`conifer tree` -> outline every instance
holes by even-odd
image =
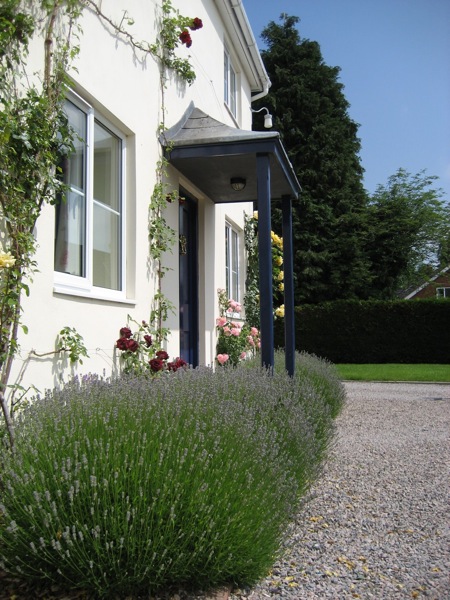
[[[340,68],[325,65],[318,42],[301,39],[296,27],[300,18],[283,14],[279,25],[271,21],[261,34],[267,48],[261,53],[272,84],[269,95],[257,102],[256,109],[266,105],[274,117],[274,129],[279,131],[302,188],[301,198],[293,206],[295,295],[295,303],[313,303],[342,298],[365,297],[370,275],[365,249],[367,196],[362,183],[363,169],[359,159],[360,141],[357,136],[358,125],[348,115],[349,104],[345,98],[342,85],[338,80]],[[273,200],[273,226],[280,228],[279,202]],[[254,118],[254,129],[263,129],[261,113]]]

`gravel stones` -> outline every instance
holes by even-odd
[[[300,600],[345,600],[355,598],[366,600],[392,600],[408,598],[450,600],[450,384],[421,384],[346,382],[347,404],[337,420],[337,437],[322,475],[311,490],[297,518],[291,525],[279,559],[267,577],[252,589],[219,590],[208,595],[191,595],[181,590],[158,595],[157,600],[188,600],[262,600],[266,598]],[[12,597],[12,589],[4,587],[0,576],[0,599]],[[47,598],[73,598],[66,595],[48,594]]]
[[[450,598],[450,443],[450,386],[442,384],[415,384],[346,382],[348,403],[337,420],[338,435],[323,474],[311,491],[296,521],[291,525],[282,556],[264,581],[250,590],[234,590],[230,595],[230,600],[257,600],[265,598],[316,599],[336,599],[359,598],[366,599],[427,598],[442,600]]]

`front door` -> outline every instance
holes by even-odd
[[[198,366],[198,245],[197,201],[187,195],[183,194],[179,207],[179,282],[180,304],[180,357],[194,367]]]

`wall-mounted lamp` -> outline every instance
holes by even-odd
[[[236,191],[242,191],[246,186],[246,179],[239,177],[234,177],[230,179],[230,184],[233,190]]]
[[[265,115],[264,116],[264,127],[267,128],[271,128],[273,125],[272,120],[272,116],[269,112],[268,108],[264,107],[260,108],[262,109],[257,110],[251,109],[253,113],[258,113],[262,111],[263,110],[267,111]]]

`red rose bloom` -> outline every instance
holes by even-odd
[[[148,335],[144,335],[144,339],[148,348],[149,347],[152,345],[152,339],[151,335],[150,335],[146,334]]]
[[[119,350],[123,351],[127,350],[127,348],[128,338],[124,337],[122,337],[116,341],[116,346]]]
[[[167,365],[169,370],[175,372],[180,368],[185,367],[187,364],[184,360],[180,358],[176,358],[175,360]]]
[[[156,353],[156,357],[161,360],[167,360],[169,357],[168,353],[166,351],[162,350],[161,350],[157,352]]]
[[[150,359],[149,364],[150,366],[152,371],[157,372],[163,370],[164,366],[164,362],[161,360],[156,358],[151,360]]]
[[[120,334],[121,338],[130,338],[132,334],[131,330],[128,327],[124,327],[120,329]]]
[[[135,340],[131,339],[127,339],[127,347],[126,349],[131,352],[135,352],[138,350],[139,346],[138,342]]]
[[[197,30],[203,27],[203,24],[201,19],[197,17],[195,18],[194,18],[190,27],[191,30]]]
[[[192,40],[190,35],[188,31],[186,30],[184,30],[180,33],[179,38],[182,44],[187,44],[185,45],[189,48],[192,44]]]

